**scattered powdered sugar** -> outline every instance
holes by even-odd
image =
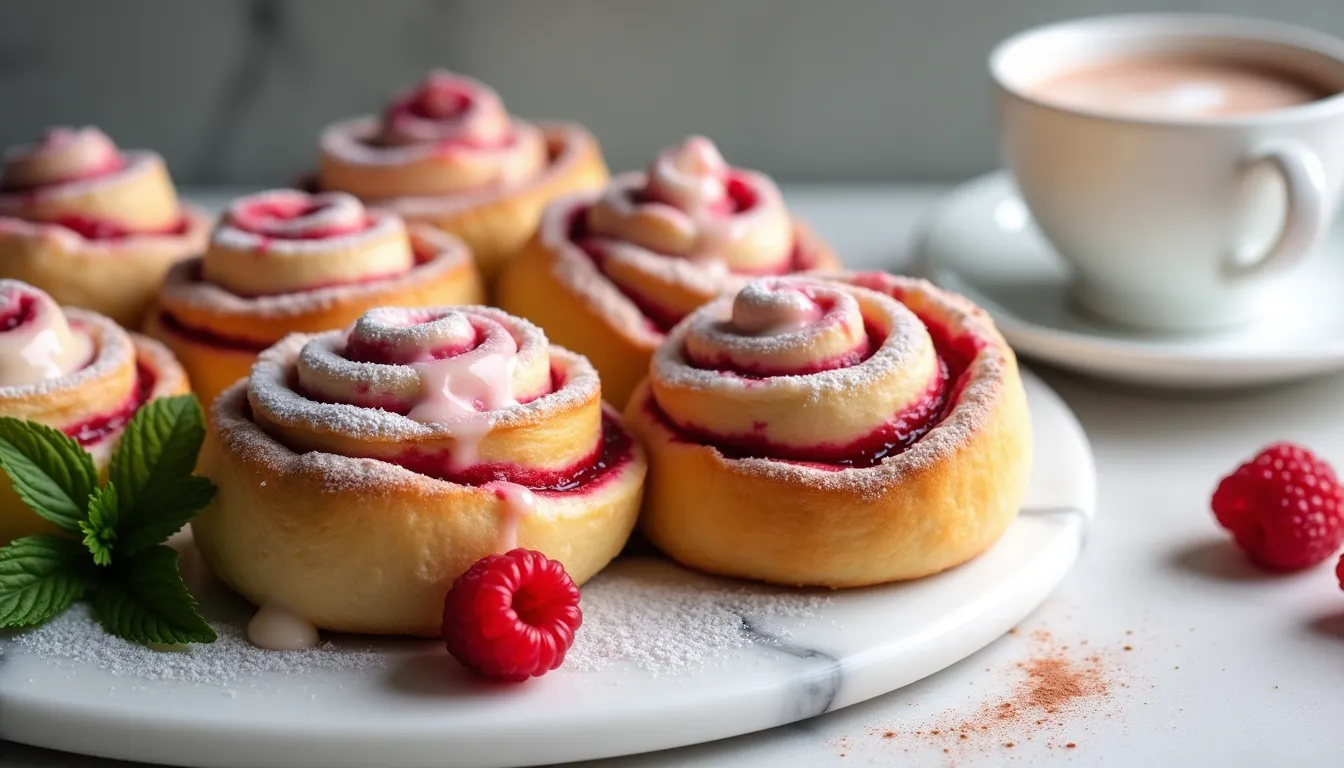
[[[114,676],[218,685],[228,685],[246,677],[281,674],[290,675],[320,670],[356,670],[380,668],[385,665],[387,657],[372,647],[348,647],[324,642],[312,649],[282,652],[265,650],[254,646],[248,641],[244,627],[230,622],[211,622],[219,638],[212,644],[187,646],[180,650],[153,650],[107,634],[96,621],[87,605],[77,604],[62,615],[35,629],[15,635],[12,641],[14,648],[46,658],[70,663],[95,665]]]
[[[565,669],[583,672],[599,671],[614,663],[626,663],[657,676],[691,672],[727,658],[729,652],[763,642],[748,632],[743,619],[755,622],[776,619],[820,619],[833,598],[824,594],[706,579],[657,560],[631,559],[618,562],[582,587],[583,624],[566,658]],[[788,633],[781,631],[771,637],[787,641]]]
[[[833,598],[826,594],[719,580],[688,572],[660,558],[621,558],[583,587],[583,624],[562,668],[575,673],[594,673],[620,663],[657,677],[690,673],[729,659],[735,650],[789,640],[789,632],[772,628],[769,637],[748,630],[744,621],[771,626],[775,620],[819,620]],[[254,646],[248,641],[245,628],[252,611],[235,599],[228,600],[239,610],[223,609],[228,603],[211,600],[211,614],[228,618],[210,622],[219,637],[213,644],[189,645],[180,650],[153,650],[106,634],[86,604],[79,604],[42,626],[12,635],[9,649],[70,665],[93,665],[114,676],[230,687],[244,679],[325,671],[381,670],[397,657],[399,647],[374,638],[339,636],[302,651],[269,651]]]

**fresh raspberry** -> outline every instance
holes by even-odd
[[[1344,556],[1342,556],[1336,566],[1336,577],[1342,590],[1344,590]]]
[[[445,600],[442,634],[450,654],[466,667],[486,676],[518,683],[560,667],[582,621],[579,590],[559,562],[550,560],[539,552],[518,548],[501,555],[483,557],[455,581]]]
[[[1344,494],[1331,467],[1305,448],[1289,443],[1275,443],[1221,481],[1212,498],[1212,509],[1219,523],[1231,532],[1237,545],[1257,564],[1275,570],[1296,570],[1319,563],[1331,556],[1344,542]]]

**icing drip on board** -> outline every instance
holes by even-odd
[[[250,642],[260,648],[276,651],[297,651],[316,647],[319,641],[317,628],[283,603],[276,601],[267,601],[259,609],[247,625],[247,635]]]

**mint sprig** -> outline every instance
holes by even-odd
[[[70,533],[78,533],[90,495],[97,487],[97,476],[91,456],[73,439],[56,429],[34,422],[5,417],[0,419],[0,463],[22,501],[38,515]]]
[[[216,640],[216,634],[198,613],[196,602],[179,575],[179,557],[177,552],[165,545],[155,545],[139,552],[128,560],[118,562],[112,569],[117,577],[96,590],[93,602],[97,614],[104,628],[111,634],[144,642],[165,644],[208,643]]]
[[[213,642],[215,634],[199,613],[196,602],[180,577],[177,553],[161,543],[188,523],[213,497],[217,488],[207,479],[192,475],[205,433],[203,414],[194,396],[186,395],[155,400],[141,407],[126,428],[113,455],[107,484],[99,486],[91,456],[69,437],[48,426],[12,418],[0,418],[0,466],[28,508],[71,535],[31,536],[14,540],[0,550],[0,628],[35,626],[64,611],[75,601],[89,595],[101,623],[108,632],[139,644]]]
[[[86,554],[78,542],[55,536],[30,536],[17,539],[0,550],[0,610],[0,616],[5,620],[1,627],[24,627],[37,625],[62,612],[83,595],[91,580]]]

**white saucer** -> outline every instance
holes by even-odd
[[[994,547],[967,565],[916,582],[837,592],[811,617],[757,614],[751,607],[733,607],[729,618],[740,621],[741,639],[714,663],[657,676],[626,661],[595,671],[563,668],[524,685],[490,684],[468,677],[434,641],[377,641],[374,652],[386,656],[384,668],[254,674],[226,687],[173,680],[113,676],[98,664],[69,662],[35,654],[0,634],[0,740],[128,760],[207,768],[278,764],[295,768],[496,768],[616,756],[699,743],[766,729],[839,709],[915,682],[969,656],[1023,620],[1055,589],[1080,554],[1096,505],[1095,471],[1088,439],[1062,399],[1029,373],[1025,376],[1034,446],[1033,471],[1023,512]],[[651,579],[697,591],[725,583],[688,573],[665,560],[625,557],[601,574],[604,589],[627,595]],[[237,626],[251,611],[221,589],[194,587],[210,619]],[[670,641],[636,623],[624,643],[642,643],[664,654]],[[728,587],[756,593],[767,588],[729,583]],[[630,631],[619,625],[606,631],[621,636]]]
[[[1163,387],[1200,388],[1251,386],[1293,380],[1344,368],[1344,303],[1338,296],[1344,285],[1341,232],[1292,277],[1276,316],[1246,327],[1200,335],[1162,335],[1118,328],[1077,312],[1067,297],[1068,276],[1064,264],[1037,230],[1006,172],[996,171],[964,184],[933,208],[922,220],[914,250],[918,271],[940,286],[967,295],[991,313],[1005,337],[1021,355],[1103,378]]]

